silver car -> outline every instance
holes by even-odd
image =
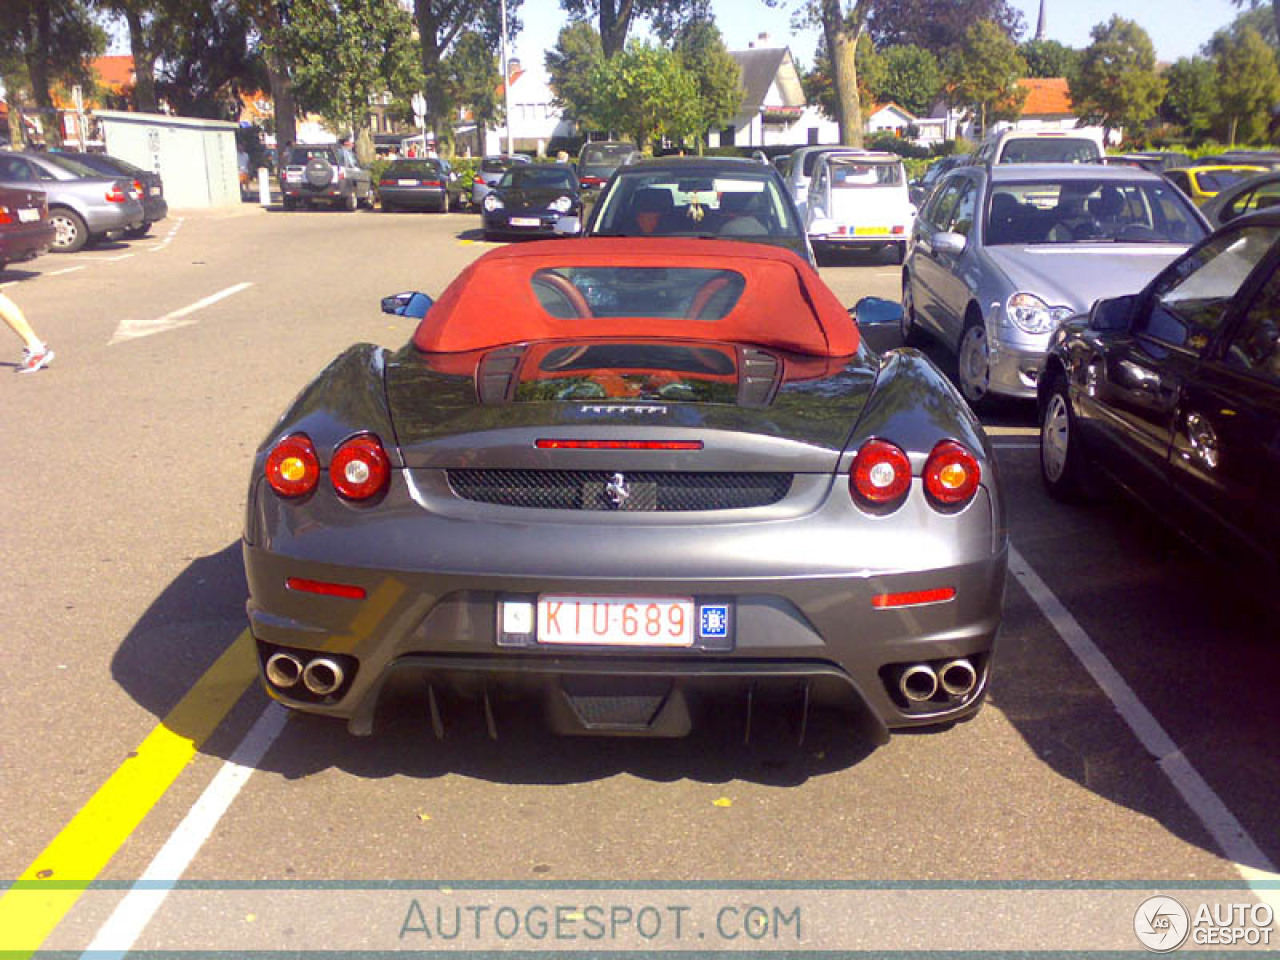
[[[498,183],[506,171],[516,164],[532,162],[529,157],[520,154],[512,155],[491,155],[483,157],[473,178],[471,199],[473,206],[479,207],[487,195]]]
[[[22,189],[37,189],[46,193],[50,220],[55,229],[52,250],[59,252],[74,252],[112,232],[139,229],[145,222],[144,210],[131,178],[103,175],[68,158],[53,155],[0,151],[0,186]]]
[[[1088,311],[1094,300],[1137,292],[1166,265],[1208,232],[1205,220],[1188,200],[1164,178],[1146,171],[1097,165],[1031,164],[956,168],[939,183],[915,222],[903,275],[903,337],[911,342],[928,332],[956,355],[956,383],[971,405],[979,405],[992,394],[1033,399],[1050,337],[1062,320]]]

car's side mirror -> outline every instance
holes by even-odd
[[[838,226],[834,220],[824,217],[820,212],[810,223],[807,232],[813,236],[825,236],[833,234],[837,232]]]
[[[935,252],[956,255],[963,253],[967,245],[967,237],[962,234],[946,231],[935,233],[931,240],[931,246]]]
[[[422,319],[433,304],[432,298],[420,292],[412,291],[400,293],[382,298],[381,303],[381,310],[385,313],[416,319]]]
[[[877,297],[868,296],[860,299],[850,311],[858,326],[860,333],[870,348],[880,353],[900,347],[904,345],[902,329],[903,311],[901,304],[895,301]]]
[[[1099,300],[1094,303],[1089,313],[1088,325],[1089,329],[1101,332],[1123,332],[1129,330],[1137,313],[1139,295],[1127,295],[1119,297]]]

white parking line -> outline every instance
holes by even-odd
[[[188,317],[192,314],[202,309],[252,286],[252,282],[243,282],[227,288],[192,304],[153,320],[147,321],[125,320],[120,322],[108,345],[159,333],[196,322]]]
[[[83,265],[78,266],[73,266],[50,272],[44,275],[49,277],[63,275],[85,269]]]
[[[288,712],[276,703],[270,703],[135,883],[94,937],[81,960],[117,960],[128,953],[237,796],[285,725]]]
[[[1226,805],[1203,778],[1094,642],[1014,547],[1010,546],[1009,557],[1010,571],[1109,700],[1143,746],[1155,757],[1157,764],[1241,876],[1252,888],[1257,898],[1280,913],[1280,873]]]

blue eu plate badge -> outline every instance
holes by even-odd
[[[700,609],[699,622],[699,637],[703,639],[726,639],[728,632],[729,614],[728,605],[702,605]]]

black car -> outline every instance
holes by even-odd
[[[1280,212],[1264,211],[1232,221],[1177,259],[1138,294],[1097,301],[1087,317],[1070,320],[1055,332],[1037,394],[1041,416],[1041,476],[1050,495],[1065,501],[1089,496],[1098,475],[1108,476],[1169,519],[1195,541],[1271,578],[1280,573],[1280,500],[1276,478],[1280,473]]]
[[[385,212],[401,209],[430,209],[447,214],[451,205],[460,203],[457,175],[442,158],[407,158],[395,160],[380,176],[378,186],[381,209]]]
[[[146,170],[119,158],[106,154],[70,151],[60,151],[59,155],[64,156],[107,176],[131,178],[135,183],[135,192],[140,194],[139,199],[143,207],[145,222],[139,227],[123,231],[129,239],[147,235],[154,223],[166,219],[168,211],[161,174]]]
[[[492,241],[503,237],[572,235],[581,231],[575,223],[581,212],[582,200],[573,168],[567,164],[530,164],[516,165],[507,170],[497,184],[485,197],[481,205],[484,239]]]
[[[618,168],[594,205],[585,233],[592,236],[639,236],[716,238],[781,246],[817,266],[802,220],[780,174],[773,166],[742,158],[718,157],[673,157],[643,161]]]

